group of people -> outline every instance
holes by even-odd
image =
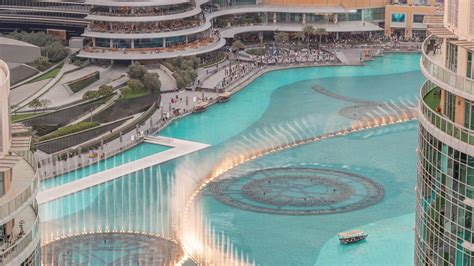
[[[262,63],[267,64],[283,64],[306,63],[310,62],[321,63],[334,63],[339,62],[337,58],[333,53],[320,49],[304,49],[297,51],[286,49],[271,49],[269,52],[262,56],[251,56],[251,58]]]
[[[114,32],[137,33],[166,32],[173,31],[194,27],[203,23],[203,19],[198,17],[194,18],[185,19],[177,20],[173,20],[154,22],[128,23],[113,23],[96,21],[92,22],[88,29],[88,30],[98,32]]]
[[[328,37],[327,41],[324,45],[324,47],[332,49],[353,48],[373,47],[377,47],[381,49],[402,49],[413,50],[421,48],[421,42],[423,39],[419,37],[408,38],[402,38],[398,36],[386,37],[382,35],[375,35],[369,36],[349,39],[345,38],[341,38],[337,39]]]
[[[234,65],[233,64],[230,68],[228,67],[224,68],[224,78],[213,88],[216,89],[223,89],[234,83],[234,82],[238,80],[258,67],[258,63],[256,62],[252,62],[254,63],[242,63]]]
[[[184,12],[192,9],[193,5],[190,3],[188,4],[184,4],[169,6],[154,6],[140,7],[142,6],[136,7],[115,7],[99,6],[95,6],[90,9],[90,13],[95,15],[114,16],[154,16],[174,14]]]

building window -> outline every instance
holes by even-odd
[[[457,27],[458,19],[458,0],[450,0],[448,3],[448,14],[447,19],[450,24],[455,26],[456,27]]]
[[[159,38],[154,38],[156,39],[138,39],[134,41],[134,47],[137,48],[156,48],[163,47],[163,39]]]
[[[472,60],[472,53],[473,52],[469,51],[467,53],[467,62],[466,77],[471,78],[473,78]]]
[[[392,13],[391,17],[391,21],[393,22],[400,23],[404,23],[405,21],[405,17],[406,17],[405,13]]]
[[[95,47],[108,48],[110,48],[110,39],[100,38],[95,38]]]
[[[414,14],[413,17],[413,23],[423,23],[424,19],[424,15],[422,14]]]
[[[458,51],[457,46],[452,44],[453,43],[448,43],[447,48],[447,68],[454,72],[458,71],[457,70],[457,55]]]
[[[372,8],[368,9],[364,9],[362,13],[363,15],[363,20],[368,21],[380,20],[384,20],[385,18],[385,8]]]
[[[118,39],[114,39],[113,42],[113,48],[131,48],[131,40]]]
[[[230,6],[247,5],[256,5],[258,1],[254,0],[213,0],[212,2],[221,6]]]
[[[447,91],[445,91],[446,96],[445,99],[445,106],[444,111],[445,109],[445,115],[452,121],[454,121],[455,115],[455,95]]]

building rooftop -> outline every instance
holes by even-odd
[[[24,46],[33,47],[37,47],[37,46],[32,44],[17,40],[11,38],[1,37],[0,38],[0,45],[9,45]]]

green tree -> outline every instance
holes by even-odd
[[[240,50],[244,49],[245,48],[245,44],[239,40],[237,40],[233,42],[231,50],[237,54],[237,62],[239,65],[240,61]],[[231,71],[231,64],[230,62],[229,67],[229,71]],[[231,58],[230,57],[229,60],[231,63]]]
[[[307,25],[303,27],[303,32],[306,37],[307,42],[308,46],[308,50],[310,47],[310,41],[311,37],[315,34],[316,30],[315,29],[312,25]]]
[[[287,42],[288,42],[289,38],[289,34],[286,32],[277,32],[274,34],[274,38],[277,43],[281,43],[283,44]]]
[[[83,98],[84,100],[88,100],[95,99],[99,97],[99,92],[94,90],[92,91],[87,91],[87,92],[83,94]]]
[[[186,79],[184,77],[176,75],[175,80],[176,80],[176,84],[179,89],[184,89],[187,85]]]
[[[34,62],[35,66],[41,71],[47,70],[50,65],[51,65],[48,58],[43,56],[39,56]]]
[[[51,43],[60,41],[59,39],[53,36],[49,35],[44,32],[33,32],[27,33],[29,32],[22,31],[20,32],[16,31],[9,34],[9,37],[12,38],[32,44],[40,47],[44,47]]]
[[[140,80],[136,79],[130,79],[127,83],[128,87],[132,90],[141,90],[143,88],[143,84]]]
[[[28,104],[28,108],[29,107],[35,110],[35,113],[40,107],[41,109],[42,105],[41,101],[37,98],[33,100]]]
[[[259,40],[261,45],[263,45],[264,37],[263,32],[259,32],[258,35]]]
[[[41,105],[42,110],[43,109],[47,109],[49,105],[50,106],[52,104],[51,100],[47,99],[42,99],[39,101]]]
[[[127,73],[130,78],[130,79],[134,79],[143,80],[144,75],[148,72],[147,71],[145,67],[139,63],[138,62],[134,62],[136,63],[129,65],[127,72]]]
[[[297,39],[298,45],[298,49],[302,48],[300,47],[301,45],[301,41],[304,40],[305,36],[304,32],[300,31],[298,33],[297,31],[294,35],[294,38]]]
[[[48,57],[51,62],[58,62],[65,58],[68,54],[69,53],[67,48],[59,42],[53,42],[53,43],[46,45],[42,50],[44,56]]]
[[[98,94],[101,96],[107,96],[112,94],[113,92],[113,87],[110,85],[103,84],[105,85],[101,85],[98,90]]]
[[[144,76],[143,80],[143,84],[147,90],[151,92],[151,93],[160,91],[161,84],[158,73],[146,73]]]

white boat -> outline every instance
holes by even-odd
[[[358,242],[367,238],[368,234],[365,233],[361,230],[352,230],[354,231],[342,232],[337,234],[339,238],[340,243],[343,244],[349,244],[353,243]]]

